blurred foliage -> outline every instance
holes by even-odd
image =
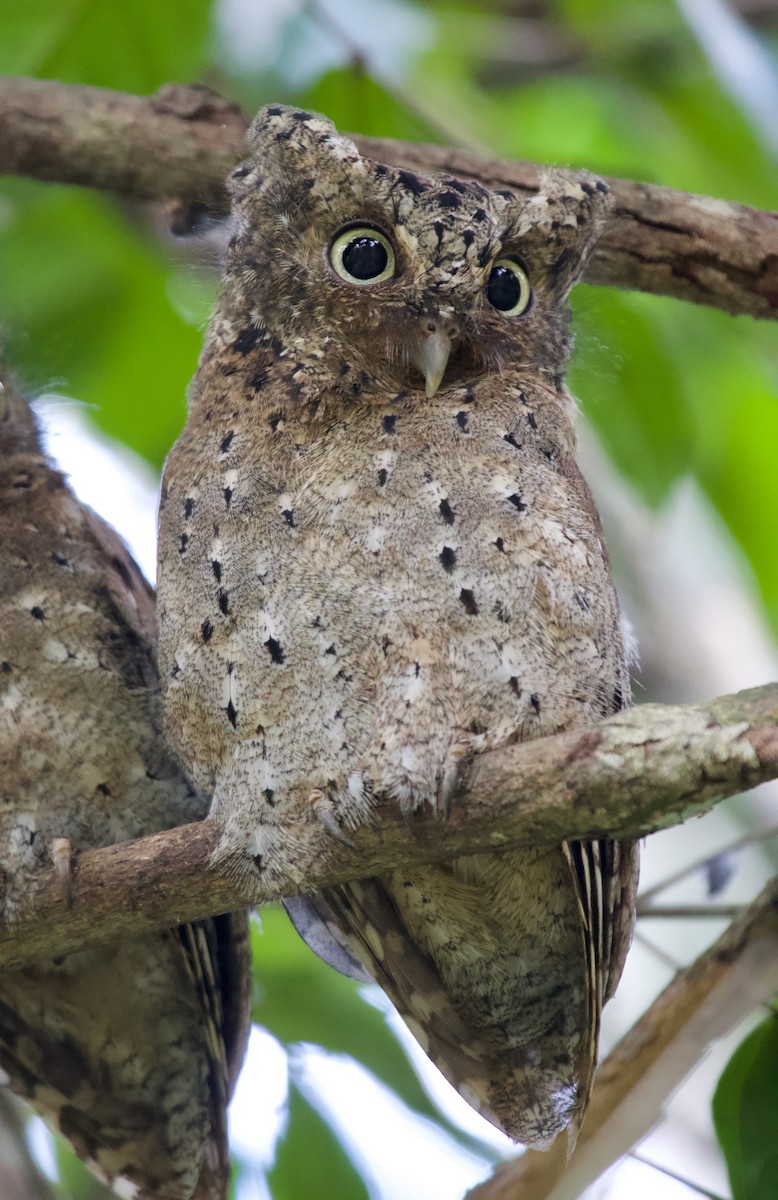
[[[332,1130],[294,1084],[290,1083],[286,1129],[279,1141],[274,1164],[268,1176],[268,1184],[273,1200],[298,1200],[302,1197],[315,1197],[319,1200],[368,1200],[368,1191],[364,1182]],[[300,1153],[300,1146],[305,1146],[305,1154]]]
[[[774,1013],[755,1028],[734,1053],[720,1079],[713,1100],[713,1116],[718,1137],[726,1158],[734,1200],[767,1200],[776,1193],[778,1177],[778,1042],[778,1013]]]
[[[1,4],[0,73],[23,75],[143,93],[152,91],[167,82],[190,82],[208,67],[208,46],[212,22],[212,0],[179,0],[156,3],[151,0],[124,0],[119,6],[111,0],[27,0],[21,5],[6,0]]]
[[[61,1138],[57,1138],[56,1147],[56,1163],[59,1179],[59,1189],[63,1197],[71,1197],[75,1200],[111,1200],[115,1193],[93,1175],[76,1155],[70,1144]]]
[[[0,69],[147,93],[170,80],[205,79],[252,110],[273,97],[324,110],[344,129],[414,140],[461,141],[501,155],[578,165],[769,207],[776,205],[776,168],[759,133],[719,83],[672,0],[568,0],[532,6],[528,20],[521,5],[384,0],[370,4],[331,0],[326,8],[283,0],[251,6],[236,0],[113,4],[108,0],[38,0],[22,6],[5,1],[1,7]],[[96,422],[159,466],[183,419],[185,388],[197,355],[204,309],[184,297],[202,285],[183,248],[159,241],[140,209],[129,210],[116,198],[13,180],[0,187],[0,334],[31,388],[60,390],[91,405]],[[576,298],[580,346],[571,379],[615,463],[648,503],[658,506],[686,472],[695,477],[746,553],[773,625],[778,629],[778,560],[773,550],[774,513],[768,498],[778,454],[778,336],[774,328],[667,300],[581,288]]]
[[[207,81],[250,111],[272,98],[325,110],[342,129],[413,140],[456,141],[504,156],[580,166],[775,208],[775,164],[766,148],[770,141],[715,75],[673,0],[470,0],[328,0],[327,5],[281,0],[25,0],[0,0],[0,71],[147,93],[170,81]],[[185,388],[194,368],[216,273],[195,263],[191,248],[160,239],[146,212],[110,196],[8,178],[0,183],[0,339],[31,390],[60,392],[86,402],[97,424],[159,466],[183,421]],[[750,563],[770,619],[778,630],[778,556],[775,551],[778,345],[776,327],[658,298],[582,287],[575,296],[578,349],[571,380],[605,447],[627,481],[650,506],[661,506],[681,478],[692,475],[723,518]],[[309,1041],[352,1056],[397,1095],[412,1114],[434,1121],[486,1163],[493,1154],[438,1113],[378,1011],[364,1001],[359,988],[322,965],[299,944],[280,912],[270,911],[258,940],[255,1015],[288,1049]],[[755,1031],[735,1056],[716,1095],[716,1121],[738,1199],[772,1196],[776,1159],[767,1159],[776,1120],[776,1023],[772,1020]],[[363,1197],[369,1191],[335,1134],[292,1074],[286,1124],[269,1181],[276,1197]],[[61,1189],[74,1197],[90,1195],[80,1165],[60,1150]],[[778,18],[758,32],[764,52],[775,51]],[[767,1181],[759,1192],[746,1180],[750,1165]]]

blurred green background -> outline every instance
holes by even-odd
[[[206,82],[251,112],[271,99],[323,110],[343,129],[374,135],[469,145],[496,155],[580,166],[770,208],[778,202],[778,0],[707,0],[487,0],[481,3],[410,0],[217,0],[0,0],[0,71],[145,93],[169,82]],[[615,538],[615,559],[644,644],[644,684],[654,698],[705,694],[725,673],[674,675],[669,632],[662,656],[639,613],[654,582],[630,558],[633,522],[662,522],[680,494],[690,494],[708,532],[711,559],[732,562],[758,647],[778,631],[778,327],[670,300],[581,286],[574,296],[578,348],[570,379],[595,436],[595,488]],[[17,179],[0,179],[0,341],[30,391],[74,397],[104,433],[132,448],[158,470],[184,420],[186,385],[193,372],[218,276],[206,250],[159,236],[160,220],[116,197]],[[263,1164],[237,1153],[240,1195],[286,1199],[399,1195],[370,1171],[308,1085],[297,1047],[310,1042],[359,1061],[462,1159],[462,1186],[483,1174],[502,1148],[441,1113],[386,1025],[385,1015],[291,938],[280,912],[269,912],[259,944],[255,1018],[289,1051],[290,1090],[281,1102],[281,1135]],[[92,1186],[66,1149],[59,1148],[62,1195],[88,1197]],[[731,640],[732,628],[724,618],[710,644]],[[706,593],[704,572],[694,595]],[[699,661],[716,655],[702,646]]]
[[[476,4],[359,2],[305,5],[286,0],[123,0],[30,0],[0,4],[0,70],[147,93],[169,81],[205,80],[252,111],[271,98],[320,108],[344,129],[410,139],[477,144],[499,155],[580,166],[774,208],[778,109],[762,121],[717,73],[674,0],[562,0],[549,4],[504,0]],[[0,191],[0,323],[11,356],[33,387],[57,387],[93,406],[94,420],[159,466],[183,420],[184,391],[197,355],[209,288],[168,247],[162,250],[146,225],[114,198],[14,181]],[[761,495],[770,487],[778,460],[775,329],[676,302],[578,289],[579,349],[573,380],[609,453],[650,505],[659,504],[682,473],[692,472],[742,546],[752,566],[772,623],[778,628],[778,557],[774,552],[775,509]],[[766,58],[775,39],[775,7],[764,3],[765,25],[744,26]]]

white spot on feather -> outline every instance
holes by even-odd
[[[15,598],[15,606],[20,609],[28,612],[35,607],[41,608],[45,611],[48,598],[46,592],[28,591],[24,591],[17,594]]]
[[[362,800],[364,793],[364,785],[362,772],[358,771],[352,773],[348,778],[347,785],[347,789],[350,796],[358,800]]]
[[[7,710],[13,712],[23,703],[23,697],[21,691],[15,685],[11,685],[6,691],[2,698],[2,706]]]
[[[61,663],[67,660],[68,656],[68,651],[63,643],[54,639],[50,639],[42,646],[42,656],[48,661],[54,663]]]
[[[118,1177],[112,1183],[112,1189],[121,1200],[135,1200],[139,1195],[139,1189],[137,1184],[130,1180],[124,1177]]]
[[[367,539],[367,547],[368,551],[375,553],[379,552],[383,547],[386,540],[386,536],[387,532],[385,528],[381,526],[376,526],[369,531]]]
[[[186,670],[191,660],[193,654],[198,655],[199,649],[191,639],[186,639],[177,649],[175,659],[176,664],[181,671]]]
[[[421,1022],[428,1022],[434,1010],[434,1006],[431,1002],[429,997],[426,997],[421,993],[415,990],[410,992],[408,999],[410,1007],[415,1018]]]
[[[386,469],[388,472],[394,466],[397,456],[397,452],[392,450],[383,450],[373,456],[373,463],[376,469]]]
[[[415,772],[419,767],[419,757],[414,747],[410,745],[403,746],[401,757],[402,768],[409,773]]]
[[[235,678],[233,672],[227,672],[223,678],[222,687],[222,707],[226,708],[231,701],[234,708],[237,708],[237,688]]]
[[[350,497],[356,489],[357,485],[356,481],[352,479],[341,478],[333,481],[325,487],[324,493],[328,499],[336,503],[340,502]]]

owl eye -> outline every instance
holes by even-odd
[[[337,236],[329,248],[329,260],[336,274],[348,283],[362,285],[378,283],[393,277],[396,263],[394,249],[383,233],[372,227],[351,227]]]
[[[497,261],[491,271],[486,286],[486,297],[491,305],[508,316],[517,316],[526,311],[532,298],[532,294],[527,274],[515,261],[505,258]]]

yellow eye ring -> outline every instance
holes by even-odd
[[[486,297],[490,304],[506,316],[518,316],[525,312],[531,303],[532,292],[527,274],[521,266],[512,259],[504,258],[494,263],[485,287]]]
[[[352,226],[336,236],[329,248],[329,261],[336,274],[347,283],[363,286],[379,283],[394,277],[396,268],[396,257],[391,243],[378,229],[369,226],[359,227]]]

